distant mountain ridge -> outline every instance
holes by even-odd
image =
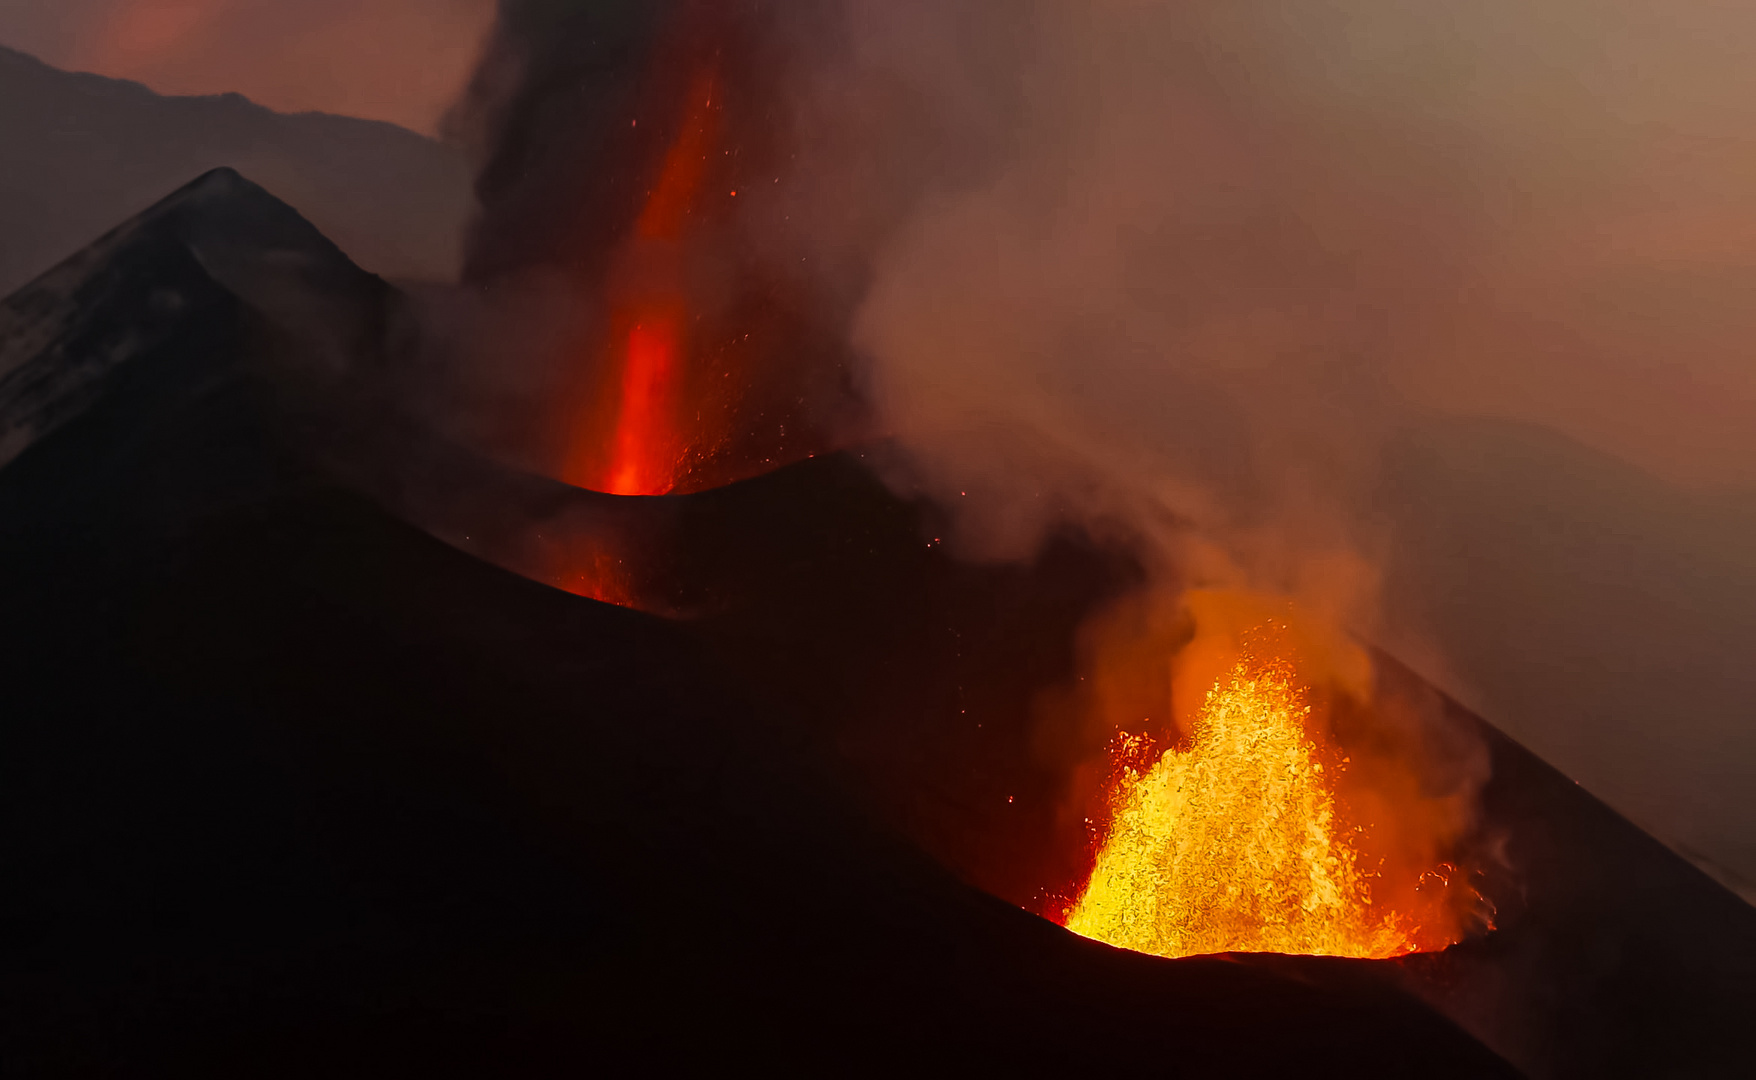
[[[0,303],[0,468],[88,408],[116,370],[154,352],[185,323],[218,305],[247,305],[250,318],[296,338],[333,367],[341,368],[378,328],[377,311],[391,291],[381,280],[361,270],[299,214],[230,168],[213,170],[111,231]]]
[[[454,276],[460,255],[461,233],[472,207],[470,166],[455,149],[391,124],[323,114],[279,114],[235,94],[207,97],[166,97],[133,82],[61,71],[21,52],[0,47],[0,145],[6,148],[7,165],[0,168],[0,295],[8,294],[175,189],[214,168],[233,167],[257,179],[316,225],[365,269],[391,278],[444,279]]]

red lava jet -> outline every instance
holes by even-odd
[[[703,388],[691,363],[703,343],[692,338],[685,288],[690,231],[710,177],[711,160],[720,143],[719,79],[711,65],[690,83],[677,137],[664,158],[658,177],[634,226],[623,257],[623,282],[617,285],[600,365],[599,385],[587,413],[600,423],[582,428],[572,446],[562,479],[582,487],[620,495],[660,495],[672,492],[687,478],[692,463],[712,454],[716,440],[701,428],[705,410],[685,412],[693,397],[718,388]]]
[[[575,267],[569,279],[592,318],[567,355],[565,385],[554,401],[563,443],[551,474],[576,487],[610,495],[644,497],[686,495],[720,487],[844,445],[859,407],[844,378],[846,300],[823,303],[816,269],[760,254],[785,218],[788,181],[800,166],[773,83],[745,15],[712,5],[684,3],[663,19],[648,56],[624,77],[628,107],[590,174],[580,179],[575,226],[560,226],[557,259]],[[579,595],[654,611],[676,611],[656,540],[597,522],[580,530],[557,526],[529,539],[536,576]]]
[[[568,266],[582,309],[594,313],[569,355],[570,380],[557,399],[565,441],[552,474],[577,487],[626,497],[687,494],[725,485],[845,444],[848,414],[860,409],[842,374],[852,300],[845,294],[825,299],[838,272],[788,254],[790,185],[808,168],[761,36],[761,18],[732,7],[688,2],[663,17],[647,58],[621,74],[623,112],[605,125],[590,171],[578,177],[574,223],[543,223],[557,235],[553,259]]]

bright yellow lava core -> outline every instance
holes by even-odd
[[[1168,957],[1228,952],[1269,952],[1379,958],[1401,955],[1415,949],[1396,914],[1375,908],[1355,848],[1337,822],[1336,800],[1307,722],[1311,709],[1289,665],[1245,658],[1209,692],[1184,749],[1170,749],[1145,773],[1125,768],[1112,794],[1112,821],[1085,890],[1066,920],[1068,930],[1115,946]]]

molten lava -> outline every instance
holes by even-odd
[[[596,486],[609,494],[650,495],[667,493],[674,487],[681,462],[678,445],[681,441],[673,428],[674,396],[682,318],[680,310],[665,310],[656,305],[641,312],[632,328],[627,331],[619,407],[606,479]]]
[[[870,437],[868,405],[859,392],[850,332],[868,248],[851,243],[823,244],[805,224],[817,202],[809,183],[838,173],[815,163],[826,150],[806,136],[793,79],[775,63],[772,5],[683,0],[651,7],[646,56],[604,65],[604,95],[580,106],[581,139],[589,136],[591,154],[569,159],[567,184],[577,203],[528,226],[548,232],[528,246],[543,253],[543,282],[558,281],[578,300],[554,345],[565,359],[531,386],[541,397],[542,421],[508,436],[520,456],[571,485],[619,495],[691,494],[738,482]],[[486,282],[525,254],[521,243],[517,254],[479,254],[476,277]]]
[[[634,228],[626,255],[626,279],[614,301],[605,369],[620,376],[609,397],[613,403],[612,433],[606,447],[598,440],[588,440],[576,452],[566,471],[569,482],[614,494],[655,495],[672,491],[688,468],[691,456],[710,450],[685,428],[682,395],[688,314],[684,286],[687,229],[708,175],[708,160],[717,144],[716,75],[710,67],[695,79],[689,92],[687,111]]]
[[[1307,724],[1312,711],[1291,664],[1246,654],[1208,693],[1184,748],[1170,748],[1152,763],[1144,736],[1119,736],[1117,750],[1122,762],[1111,795],[1112,818],[1087,885],[1065,921],[1069,930],[1119,947],[1170,957],[1223,952],[1270,952],[1376,958],[1399,956],[1423,947],[1420,928],[1404,915],[1373,905],[1369,874],[1356,841],[1363,827],[1345,825],[1333,779],[1348,762],[1325,750]]]

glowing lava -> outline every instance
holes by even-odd
[[[652,308],[645,311],[627,333],[619,407],[608,473],[599,489],[613,494],[638,495],[664,494],[673,488],[681,461],[672,419],[679,350],[680,314]]]
[[[693,81],[683,123],[665,158],[635,226],[626,254],[626,281],[618,288],[612,315],[606,370],[620,374],[613,392],[614,415],[607,447],[595,439],[575,452],[566,474],[570,482],[617,495],[656,495],[671,492],[688,468],[692,455],[706,451],[685,429],[683,403],[688,314],[683,287],[689,226],[708,174],[708,160],[718,141],[717,75],[710,68]]]
[[[803,143],[791,81],[775,68],[769,5],[690,0],[654,6],[648,60],[604,73],[617,90],[585,110],[579,122],[593,133],[594,156],[577,158],[577,206],[553,221],[544,280],[576,292],[564,338],[542,344],[562,352],[561,362],[533,388],[545,393],[543,421],[513,435],[544,470],[574,486],[622,496],[689,494],[731,484],[871,436],[867,404],[858,392],[848,334],[857,293],[847,288],[865,259],[860,243],[825,243],[803,224],[816,200],[798,204],[811,178],[840,175],[808,164],[825,151]]]
[[[1146,744],[1142,737],[1120,736],[1118,752],[1142,767],[1123,765],[1111,794],[1112,820],[1085,889],[1065,921],[1069,930],[1119,947],[1170,957],[1227,952],[1269,952],[1380,958],[1415,952],[1417,929],[1396,913],[1375,907],[1354,835],[1341,821],[1331,778],[1344,761],[1331,761],[1307,727],[1311,711],[1290,664],[1246,655],[1209,692],[1184,749],[1170,748],[1155,762],[1138,760]]]

